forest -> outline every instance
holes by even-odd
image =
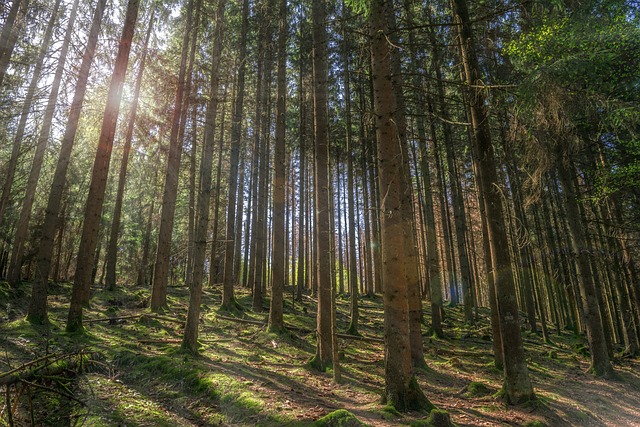
[[[640,3],[635,0],[289,0],[2,0],[0,8],[0,426],[565,426],[640,426]]]

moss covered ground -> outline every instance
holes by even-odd
[[[264,302],[265,312],[252,312],[250,294],[239,289],[238,301],[245,309],[233,314],[219,312],[220,288],[205,289],[200,330],[200,354],[196,357],[179,350],[188,292],[186,287],[169,287],[169,309],[161,316],[153,317],[147,308],[150,290],[123,286],[113,293],[94,287],[91,306],[86,309],[84,334],[66,334],[64,330],[71,284],[51,284],[49,326],[34,326],[24,320],[31,286],[26,282],[14,290],[0,286],[0,372],[6,372],[48,354],[89,354],[92,360],[80,369],[68,370],[50,377],[35,375],[31,385],[20,382],[10,388],[13,425],[170,426],[309,426],[331,413],[328,421],[376,426],[399,425],[428,425],[429,413],[392,414],[379,402],[383,386],[384,352],[380,342],[339,339],[343,383],[333,384],[331,371],[320,373],[308,369],[307,362],[315,352],[315,303],[312,297],[293,304],[288,297],[284,321],[295,328],[282,335],[268,333],[264,325],[226,320],[219,316],[230,316],[255,322],[266,322],[268,301]],[[500,399],[501,373],[493,367],[487,310],[481,308],[476,326],[463,326],[461,308],[446,307],[445,338],[437,339],[426,335],[429,316],[425,315],[424,339],[427,368],[417,371],[418,382],[432,403],[448,413],[457,426],[560,426],[564,425],[607,426],[634,425],[640,418],[640,372],[637,360],[616,359],[616,369],[621,378],[618,382],[597,379],[587,373],[588,356],[576,351],[585,338],[552,329],[552,344],[545,344],[538,335],[524,332],[529,367],[539,400],[533,405],[506,407]],[[382,339],[382,300],[375,298],[361,298],[360,334]],[[348,297],[339,297],[337,321],[343,332],[348,326]],[[0,401],[0,426],[9,424],[4,388]],[[122,319],[92,322],[109,317]]]

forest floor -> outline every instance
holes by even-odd
[[[0,425],[170,426],[306,426],[335,409],[345,408],[369,426],[424,425],[427,413],[392,414],[380,404],[384,370],[384,350],[380,342],[339,339],[343,383],[334,384],[331,372],[319,373],[307,368],[306,363],[315,352],[315,302],[308,297],[293,306],[287,300],[285,317],[287,324],[298,328],[284,335],[269,334],[264,326],[222,319],[223,315],[264,322],[268,311],[259,313],[246,309],[235,314],[219,313],[220,288],[205,290],[200,330],[201,354],[196,358],[181,351],[182,321],[186,315],[187,288],[170,286],[170,310],[161,317],[151,317],[147,307],[149,290],[124,287],[114,292],[93,288],[92,304],[85,312],[85,321],[110,317],[143,316],[87,323],[84,335],[64,333],[70,284],[50,285],[50,327],[35,327],[24,320],[28,303],[29,283],[14,291],[0,283],[0,386],[7,372],[46,355],[67,355],[41,365],[35,365],[16,370],[21,379],[0,397]],[[617,359],[614,365],[620,378],[615,381],[598,379],[587,373],[588,359],[580,350],[585,339],[567,332],[559,336],[553,329],[552,344],[545,344],[537,334],[523,333],[530,374],[538,397],[537,403],[517,407],[506,406],[498,396],[502,374],[493,367],[488,310],[480,309],[476,326],[463,326],[461,309],[446,307],[445,339],[424,338],[427,369],[417,372],[418,382],[433,404],[449,413],[457,426],[640,426],[640,362],[630,359]],[[361,334],[382,339],[382,302],[380,298],[361,298]],[[338,298],[338,324],[343,331],[348,325],[348,297]],[[250,296],[240,290],[239,303],[250,308]],[[11,422],[6,403],[7,394],[11,402]]]

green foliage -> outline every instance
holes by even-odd
[[[541,25],[508,44],[505,50],[517,68],[539,75],[545,74],[561,85],[574,90],[583,90],[628,101],[636,99],[640,88],[637,83],[640,76],[640,28],[621,18],[604,22],[596,17],[563,17],[544,19]]]

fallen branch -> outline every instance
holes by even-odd
[[[145,317],[180,324],[184,324],[183,320],[176,319],[158,315],[145,313],[139,314],[114,317],[107,317],[95,319],[86,320],[82,321],[87,324],[105,321],[112,321],[119,320],[136,318]]]
[[[173,323],[184,325],[185,321],[183,320],[176,319],[158,315],[150,314],[143,314],[144,317],[152,318],[153,319],[162,320]]]
[[[54,389],[54,388],[31,382],[25,380],[21,380],[21,382],[29,386],[30,386],[48,391],[54,393],[58,394],[68,399],[73,400],[79,403],[84,406],[86,406],[86,403],[70,394],[67,393],[59,390]]]
[[[125,319],[138,318],[146,315],[144,314],[135,314],[137,315],[132,315],[113,317],[109,317],[96,319],[84,320],[84,323],[87,324],[105,321],[110,321],[121,320]]]
[[[384,343],[384,339],[373,337],[351,335],[349,334],[337,333],[336,336],[344,339],[364,341],[367,342]],[[268,325],[263,322],[250,319],[244,319],[225,316],[217,315],[218,319],[226,320],[241,323],[251,324],[253,325],[265,327]],[[285,328],[290,330],[294,330],[303,333],[309,333],[313,332],[313,331],[290,325],[284,324]]]
[[[69,370],[73,370],[83,365],[89,357],[88,353],[81,352],[79,353],[74,353],[59,355],[52,359],[48,357],[41,358],[23,365],[11,371],[5,373],[0,376],[0,386],[7,386],[21,382],[30,381],[45,376],[53,376],[61,374]],[[69,360],[68,363],[60,363],[54,366],[54,363],[61,361],[66,358],[72,358],[78,356],[77,358]],[[41,366],[31,367],[35,364],[44,361],[48,362]]]

